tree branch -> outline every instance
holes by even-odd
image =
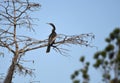
[[[62,54],[62,50],[61,52],[62,49],[57,46],[62,45],[67,45],[67,44],[71,45],[69,44],[78,45],[90,46],[89,38],[90,40],[91,38],[91,42],[94,37],[95,36],[91,33],[88,34],[86,34],[74,35],[70,36],[62,34],[59,34],[57,38],[55,44],[54,42],[54,46],[51,47],[56,48],[57,51],[61,54]],[[18,51],[21,53],[33,50],[44,47],[45,47],[49,44],[46,42],[48,42],[46,38],[45,40],[41,41],[37,41],[26,44],[23,48]],[[63,49],[66,50],[67,52],[67,49]]]

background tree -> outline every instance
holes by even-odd
[[[96,61],[96,63],[94,65],[95,68],[100,68],[100,69],[102,68],[104,72],[103,73],[103,81],[106,83],[120,83],[120,78],[119,80],[120,74],[120,28],[116,28],[113,32],[110,33],[109,37],[104,40],[108,43],[108,44],[103,51],[99,51],[95,53],[94,58]]]
[[[103,80],[101,80],[105,83],[120,83],[120,28],[116,28],[113,30],[114,31],[110,33],[109,37],[104,40],[109,44],[105,47],[105,49],[104,50],[96,52],[94,55],[95,63],[93,65],[94,68],[97,69],[101,69],[103,70],[102,74],[103,72],[102,76]],[[84,73],[87,79],[90,77],[89,74],[87,74],[88,68],[89,70],[89,63],[91,62],[86,62],[85,66],[84,67],[79,69],[79,71],[75,71],[75,73],[71,75],[71,78],[72,80],[76,78],[75,77],[79,75],[79,72],[81,72],[83,80],[85,79],[84,75]],[[83,64],[85,57],[86,56],[82,56],[80,60],[80,62],[82,62]],[[75,81],[72,82],[74,83],[80,83],[80,81],[79,80],[75,80]],[[82,70],[87,70],[87,71],[83,72],[85,71],[80,71]],[[85,83],[87,83],[89,82],[89,80],[86,82]],[[85,82],[81,82],[83,83]]]
[[[29,69],[25,67],[21,64],[20,65],[21,57],[25,56],[26,52],[30,52],[29,51],[45,47],[48,45],[48,38],[42,40],[38,40],[33,38],[29,36],[26,36],[26,34],[20,33],[18,32],[22,29],[26,29],[27,28],[33,31],[35,31],[35,29],[33,27],[33,20],[37,19],[35,18],[31,18],[33,17],[29,14],[33,13],[41,7],[42,6],[38,3],[32,2],[29,0],[5,0],[0,2],[0,48],[4,49],[8,51],[13,55],[12,60],[10,66],[8,70],[8,72],[4,80],[4,83],[12,83],[12,79],[14,75],[14,73],[18,72],[18,71],[25,75],[27,74],[31,75],[33,71],[32,69]],[[90,33],[88,34],[72,35],[70,36],[62,34],[58,34],[57,37],[57,39],[53,47],[55,51],[61,53],[59,54],[64,54],[66,53],[66,49],[58,47],[61,45],[65,45],[69,44],[80,45],[90,46],[89,42],[90,40],[86,38],[94,38],[94,35]],[[5,54],[6,53],[1,51],[1,55]]]
[[[85,61],[85,56],[81,56],[79,61],[82,63],[83,66],[84,67],[77,70],[71,75],[71,79],[73,80],[73,83],[80,83],[81,80],[82,82],[83,83],[89,83],[90,78],[88,72],[90,63],[87,61]],[[83,74],[82,75],[83,80],[76,79],[78,78],[76,77],[80,75],[79,74]]]

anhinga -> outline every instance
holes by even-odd
[[[49,36],[47,49],[46,52],[46,53],[50,52],[50,49],[51,47],[54,43],[57,35],[55,31],[56,29],[54,24],[52,23],[46,23],[52,26],[53,27],[52,32]]]

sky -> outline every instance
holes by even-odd
[[[71,51],[68,52],[69,56],[64,56],[56,52],[55,52],[52,48],[50,53],[46,54],[46,47],[44,48],[33,51],[27,53],[24,58],[28,60],[33,60],[35,61],[34,65],[32,62],[26,63],[24,63],[25,66],[31,68],[35,69],[34,73],[36,74],[32,77],[28,76],[24,76],[15,74],[15,78],[13,80],[14,83],[30,83],[28,82],[32,80],[35,81],[40,81],[40,83],[72,83],[72,81],[70,78],[71,74],[76,70],[83,66],[79,61],[80,56],[84,55],[86,57],[86,61],[90,61],[92,63],[94,62],[93,57],[94,53],[98,51],[99,50],[103,50],[106,45],[107,45],[104,40],[115,27],[120,27],[120,0],[37,0],[33,0],[34,2],[38,2],[42,5],[39,11],[32,13],[34,14],[32,15],[40,20],[33,22],[39,25],[35,27],[36,32],[32,34],[23,32],[23,34],[30,35],[37,39],[47,39],[51,31],[51,28],[46,23],[50,22],[54,23],[57,29],[56,30],[57,33],[60,34],[73,35],[77,35],[87,33],[92,33],[95,35],[95,39],[93,40],[91,44],[95,46],[99,49],[89,47],[74,45],[72,45],[69,47],[64,46]],[[101,81],[101,71],[99,70],[94,70],[94,68],[90,67],[89,73],[91,77],[90,83],[95,83],[93,82],[100,83]],[[0,68],[2,68],[0,72],[1,73],[6,72],[8,67],[9,67],[8,63],[10,63],[12,55],[8,56],[6,54],[4,58],[0,57],[1,61],[0,60]],[[1,62],[5,61],[5,64],[1,63]]]

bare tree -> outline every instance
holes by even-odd
[[[27,52],[41,48],[45,47],[49,44],[47,44],[48,40],[47,38],[43,40],[35,40],[34,38],[26,36],[25,34],[23,35],[24,34],[19,35],[18,32],[22,27],[27,28],[31,30],[35,31],[33,27],[31,26],[33,25],[32,20],[36,20],[35,19],[31,17],[29,13],[33,13],[32,12],[37,10],[42,6],[38,3],[31,2],[28,0],[5,0],[0,2],[0,48],[1,48],[5,49],[9,51],[13,54],[12,61],[7,74],[4,80],[4,83],[11,83],[12,81],[12,79],[16,69],[20,71],[18,72],[25,72],[23,73],[32,75],[32,70],[24,67],[19,63],[21,59],[22,56]],[[57,39],[53,46],[52,46],[55,51],[61,53],[59,54],[63,54],[65,53],[67,49],[61,48],[60,49],[60,45],[67,45],[71,44],[78,45],[90,46],[89,38],[92,39],[94,38],[94,35],[90,33],[89,34],[85,34],[75,35],[70,36],[62,34],[58,34]],[[0,54],[3,54],[4,52],[3,53],[1,52]]]

